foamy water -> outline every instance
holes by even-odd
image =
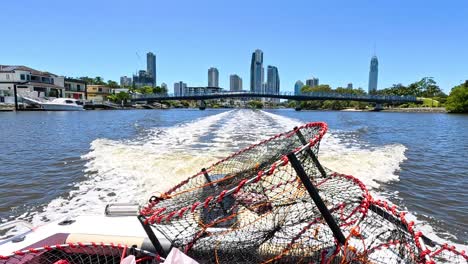
[[[44,212],[36,214],[33,219],[33,224],[39,224],[45,220],[57,219],[69,214],[102,214],[105,204],[115,202],[133,202],[144,203],[152,193],[165,190],[220,158],[269,136],[289,130],[302,123],[297,120],[262,111],[235,110],[214,115],[171,127],[151,129],[145,138],[138,138],[133,140],[119,141],[104,139],[96,139],[91,143],[90,152],[82,157],[86,162],[85,166],[88,179],[75,184],[75,190],[71,191],[68,197],[60,197],[55,199],[44,208]],[[337,138],[331,130],[321,144],[321,159],[325,166],[337,171],[354,175],[371,187],[378,187],[379,183],[398,180],[397,171],[401,162],[405,159],[404,153],[405,147],[401,145],[391,145],[371,150],[362,149],[358,147],[343,147],[341,143],[344,139]]]

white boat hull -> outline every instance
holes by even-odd
[[[83,111],[84,109],[82,105],[72,105],[58,104],[48,103],[44,103],[41,105],[44,110],[51,111]]]

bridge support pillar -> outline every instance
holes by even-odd
[[[374,111],[379,111],[383,110],[383,107],[381,103],[376,103],[374,109]]]
[[[206,108],[206,102],[204,100],[200,100],[199,103],[199,110],[205,110]]]
[[[295,101],[295,111],[301,111],[302,110],[301,106],[300,101]]]

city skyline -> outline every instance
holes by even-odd
[[[229,88],[229,73],[235,73],[249,81],[249,65],[251,52],[258,47],[267,55],[269,60],[281,70],[282,91],[292,91],[296,80],[304,80],[312,73],[320,77],[321,82],[336,87],[352,82],[355,88],[368,89],[369,61],[376,45],[376,53],[381,61],[378,84],[378,90],[396,83],[409,84],[427,76],[432,76],[446,93],[454,86],[466,79],[468,57],[464,45],[468,40],[465,32],[468,27],[468,22],[460,10],[465,10],[468,6],[466,1],[453,1],[446,3],[435,1],[397,1],[378,3],[367,1],[356,3],[341,1],[335,3],[300,1],[273,3],[262,1],[239,1],[234,9],[238,15],[232,16],[233,9],[220,3],[180,1],[174,2],[147,2],[145,10],[120,2],[82,0],[80,5],[64,2],[56,2],[52,5],[46,5],[33,1],[28,1],[28,8],[24,10],[24,3],[9,1],[2,6],[7,21],[22,21],[6,27],[3,33],[16,41],[3,41],[0,51],[1,63],[7,65],[24,65],[66,76],[101,76],[105,79],[118,81],[120,77],[134,73],[141,69],[147,69],[142,55],[151,50],[157,55],[157,80],[171,83],[181,80],[191,84],[201,85],[206,83],[206,69],[215,64],[224,75],[220,76],[219,86]],[[75,35],[86,35],[94,41],[70,41]],[[41,26],[42,31],[31,31],[21,25],[37,25]],[[99,12],[110,7],[114,16],[100,16]],[[215,42],[205,41],[215,32],[220,36]],[[35,41],[32,46],[23,39],[26,34]],[[45,16],[34,10],[46,10],[55,15]],[[274,21],[266,19],[266,14],[281,18]],[[81,19],[83,12],[96,20]],[[312,17],[306,10],[321,10]],[[156,18],[152,15],[151,10],[161,10]],[[174,20],[172,14],[177,11],[182,16]],[[122,38],[122,33],[128,31],[131,37]],[[54,43],[50,43],[49,35],[55,35]],[[317,42],[317,36],[327,40]],[[187,45],[187,43],[203,43],[200,45]],[[129,19],[120,19],[138,13]],[[242,22],[238,20],[238,16],[245,18]],[[290,42],[300,36],[300,41]],[[91,11],[87,6],[95,6]]]

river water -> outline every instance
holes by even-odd
[[[270,110],[263,111],[245,110],[132,110],[126,111],[41,112],[0,113],[0,221],[5,222],[17,218],[26,219],[36,225],[68,215],[89,214],[103,214],[104,206],[112,202],[145,202],[152,193],[164,190],[220,158],[269,136],[292,129],[296,125],[312,121],[326,121],[330,131],[321,143],[320,158],[324,165],[336,171],[357,176],[376,194],[392,201],[411,212],[427,234],[433,239],[467,245],[468,237],[468,115],[457,115],[425,113],[394,113]]]

